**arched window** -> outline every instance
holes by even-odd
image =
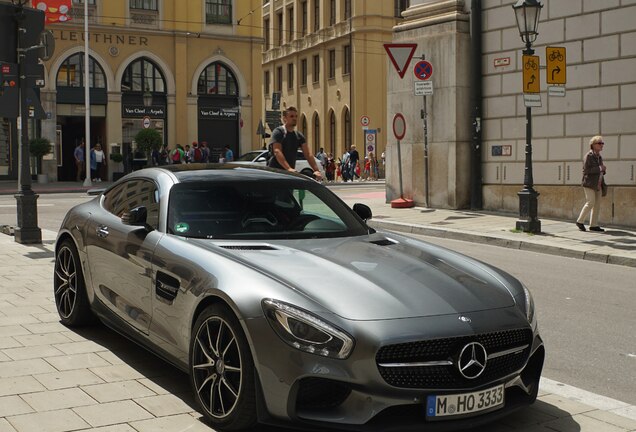
[[[205,68],[199,77],[197,91],[199,95],[219,95],[238,96],[238,87],[236,77],[227,66],[220,62],[213,62]]]
[[[319,116],[316,112],[314,116],[313,127],[313,135],[314,151],[316,151],[320,146],[320,123]]]
[[[343,126],[344,130],[344,143],[345,149],[349,149],[352,144],[351,139],[351,118],[349,109],[346,106],[344,114],[344,122]]]
[[[305,114],[302,114],[301,121],[301,132],[306,138],[307,132],[307,120]]]
[[[80,52],[69,56],[62,64],[58,70],[56,80],[57,87],[84,87],[84,53]],[[89,56],[89,82],[91,88],[106,88],[106,81],[104,71],[101,66],[93,57]]]
[[[336,148],[336,118],[335,114],[333,110],[331,110],[330,113],[330,146],[328,151],[333,153],[335,148]]]
[[[122,78],[121,87],[121,92],[144,92],[148,91],[152,93],[165,93],[166,89],[165,80],[163,74],[157,65],[149,59],[145,58],[140,58],[131,63],[125,70]]]

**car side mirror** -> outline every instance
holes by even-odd
[[[359,203],[357,203],[353,205],[353,210],[363,221],[367,222],[368,220],[372,219],[372,211],[369,206]]]
[[[266,162],[267,160],[268,159],[264,156],[261,156],[257,158],[255,162]]]
[[[152,231],[153,229],[147,222],[147,208],[144,206],[139,206],[135,208],[123,213],[121,217],[121,220],[124,225],[133,226],[137,226],[144,227],[148,231]]]

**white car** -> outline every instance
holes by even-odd
[[[256,150],[245,153],[234,161],[232,163],[266,166],[269,154],[268,150]],[[302,151],[298,151],[296,161],[296,170],[301,173],[309,177],[313,177],[313,170],[306,159]],[[323,177],[323,179],[326,178],[324,168],[318,158],[314,157],[317,165],[318,166]]]

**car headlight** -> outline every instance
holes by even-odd
[[[262,303],[265,314],[269,322],[281,339],[293,347],[302,351],[331,358],[344,359],[348,357],[353,347],[353,338],[341,330],[308,312],[280,301],[266,298]]]
[[[526,316],[529,322],[533,327],[536,323],[535,316],[535,307],[533,298],[529,290],[523,285],[525,301],[525,308]]]

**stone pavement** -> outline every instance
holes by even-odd
[[[66,431],[137,432],[212,431],[201,421],[190,392],[187,376],[127,340],[100,325],[84,329],[69,329],[59,323],[52,292],[54,231],[43,230],[43,245],[20,245],[11,236],[0,234],[0,432],[65,432]],[[479,432],[636,432],[636,407],[543,378],[539,400],[531,407],[513,414],[498,422],[478,430]],[[489,224],[482,224],[483,228],[474,219],[483,218],[489,222],[494,216],[466,213],[465,219],[461,219],[462,212],[422,212],[419,209],[403,210],[393,217],[393,211],[374,203],[374,209],[378,222],[408,225],[409,213],[419,217],[417,226],[431,230],[432,222],[443,221],[438,215],[457,218],[451,220],[471,220],[474,230],[492,230]],[[259,428],[259,430],[271,432],[278,429]],[[430,226],[420,218],[429,218]],[[510,218],[500,220],[508,224]]]

